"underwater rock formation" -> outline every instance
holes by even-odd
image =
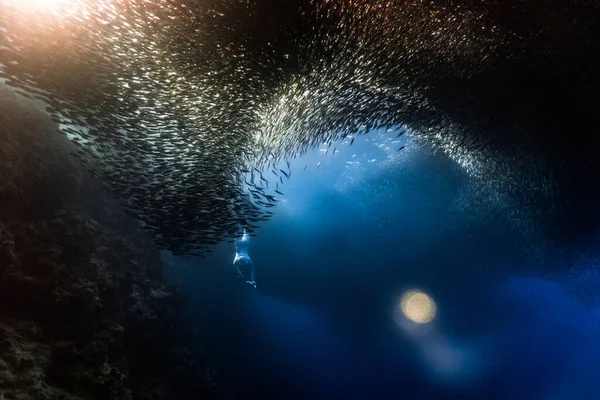
[[[219,387],[207,374],[209,370],[199,352],[185,345],[176,319],[184,302],[184,296],[163,278],[159,253],[138,223],[124,214],[115,201],[106,195],[96,181],[65,155],[74,147],[55,133],[56,126],[47,115],[0,86],[0,252],[0,399],[155,399],[220,398]]]

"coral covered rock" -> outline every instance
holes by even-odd
[[[0,345],[0,399],[160,399],[219,398],[221,391],[210,379],[204,379],[206,368],[200,354],[189,351],[180,339],[177,315],[183,303],[182,294],[162,277],[160,255],[138,223],[123,213],[116,202],[105,193],[92,175],[83,170],[75,158],[68,156],[75,148],[56,132],[57,126],[33,103],[26,103],[9,90],[0,86],[0,184]]]

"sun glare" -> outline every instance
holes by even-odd
[[[17,1],[13,1],[14,4],[20,8],[25,9],[32,11],[46,9],[50,9],[55,7],[60,4],[69,2],[69,0],[21,0]]]

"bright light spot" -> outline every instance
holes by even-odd
[[[45,9],[52,8],[65,1],[66,0],[21,0],[13,3],[18,3],[17,5],[21,8],[25,8],[30,10]]]
[[[430,322],[435,318],[436,312],[436,305],[432,298],[423,292],[416,290],[409,290],[402,295],[400,303],[401,309],[405,316],[412,321],[421,324]]]

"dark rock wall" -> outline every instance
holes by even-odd
[[[117,203],[104,192],[92,175],[82,169],[75,158],[68,155],[76,149],[56,132],[57,126],[40,109],[40,105],[26,102],[4,87],[0,87],[0,399],[151,399],[224,398],[223,393],[197,346],[185,346],[177,316],[185,300],[177,289],[169,285],[162,277],[160,255],[139,225],[121,211]]]

